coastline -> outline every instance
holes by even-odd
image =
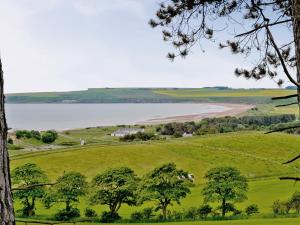
[[[169,123],[176,122],[184,122],[199,121],[205,118],[223,117],[228,116],[236,116],[249,110],[254,107],[256,106],[254,105],[245,104],[227,103],[205,103],[205,104],[218,106],[222,106],[227,108],[229,109],[221,112],[215,112],[199,114],[194,114],[178,116],[165,117],[161,118],[157,118],[149,119],[145,121],[137,123],[139,125],[152,125]]]

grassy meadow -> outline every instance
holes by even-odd
[[[144,142],[122,143],[106,134],[112,127],[104,131],[99,128],[88,129],[66,132],[61,138],[68,139],[64,135],[73,138],[86,137],[90,136],[91,140],[95,137],[99,138],[89,145],[85,146],[74,146],[56,149],[30,152],[23,150],[18,154],[11,154],[11,168],[30,162],[38,164],[47,174],[52,181],[66,171],[78,171],[85,175],[89,181],[97,174],[108,168],[123,166],[129,166],[140,176],[156,167],[169,162],[174,162],[179,167],[195,175],[195,185],[192,189],[192,194],[183,200],[181,205],[174,205],[169,209],[182,209],[200,205],[203,201],[201,193],[204,182],[203,176],[208,169],[218,166],[233,166],[238,168],[249,180],[248,200],[237,205],[237,209],[243,209],[248,205],[253,203],[258,204],[261,213],[259,217],[272,217],[272,204],[276,199],[284,200],[290,197],[292,193],[300,189],[300,185],[287,181],[279,181],[278,176],[295,175],[300,172],[300,162],[288,165],[282,165],[283,162],[299,153],[300,139],[297,135],[282,134],[282,133],[266,135],[261,132],[244,132],[210,135]],[[35,218],[48,218],[59,209],[59,205],[47,210],[39,202]],[[152,204],[148,203],[140,207],[129,207],[125,205],[120,209],[120,215],[124,218],[129,218],[131,213]],[[85,197],[77,206],[83,212],[88,203]],[[92,206],[99,213],[106,210],[106,206]],[[202,224],[229,224],[229,222],[206,222]],[[241,224],[254,224],[249,220]],[[106,142],[100,142],[107,137]],[[21,206],[17,203],[17,210]],[[99,136],[95,135],[99,131]]]

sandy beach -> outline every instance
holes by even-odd
[[[149,119],[149,120],[139,123],[145,125],[170,123],[173,122],[182,122],[195,121],[199,121],[205,118],[223,117],[228,116],[236,116],[251,109],[252,108],[256,106],[254,105],[245,104],[225,103],[205,103],[205,104],[221,106],[228,108],[224,111],[220,112],[216,112],[199,114],[184,115],[180,116],[176,116],[160,118]]]

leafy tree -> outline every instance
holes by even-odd
[[[15,168],[12,172],[12,180],[14,184],[18,184],[20,186],[19,190],[15,191],[13,195],[16,199],[20,199],[22,203],[23,207],[22,212],[24,216],[31,216],[35,214],[35,203],[37,199],[44,197],[45,193],[44,187],[40,186],[33,186],[37,184],[42,184],[47,181],[47,177],[45,173],[35,164],[31,163],[28,163],[21,166]],[[24,187],[24,189],[21,188]]]
[[[92,181],[92,186],[95,190],[95,192],[90,199],[91,203],[94,204],[108,205],[110,211],[106,216],[110,213],[112,215],[116,214],[120,208],[122,204],[132,205],[136,205],[136,191],[138,184],[139,180],[137,176],[132,169],[125,167],[110,169],[94,177]]]
[[[139,186],[140,200],[141,202],[146,201],[155,201],[157,205],[157,209],[162,209],[162,214],[164,220],[167,216],[167,207],[174,202],[180,204],[181,199],[186,197],[190,192],[190,186],[192,182],[188,176],[188,172],[181,170],[177,169],[175,163],[169,163],[155,169],[146,175],[142,180],[140,187]]]
[[[56,131],[52,130],[49,130],[45,132],[42,135],[42,141],[45,143],[53,143],[58,137],[58,135]]]
[[[209,170],[204,177],[208,180],[202,192],[204,196],[205,202],[213,202],[217,201],[222,203],[220,207],[222,212],[222,216],[225,216],[228,206],[227,208],[229,202],[233,203],[237,202],[241,202],[247,198],[246,193],[248,189],[247,179],[241,175],[240,171],[235,168],[229,167],[219,167]]]
[[[53,204],[62,202],[65,203],[65,212],[67,213],[72,211],[72,203],[77,202],[79,202],[79,197],[86,195],[87,191],[87,184],[85,176],[77,172],[70,172],[60,176],[57,180],[57,184],[53,186],[50,190],[48,194],[44,199],[44,203],[46,207],[46,208],[50,208]]]

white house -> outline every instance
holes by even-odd
[[[192,137],[194,135],[192,133],[188,133],[186,132],[181,136],[186,137]]]
[[[111,132],[111,136],[120,137],[124,137],[126,135],[135,134],[139,132],[143,132],[146,130],[139,128],[123,128],[121,129],[120,129],[112,133]]]

